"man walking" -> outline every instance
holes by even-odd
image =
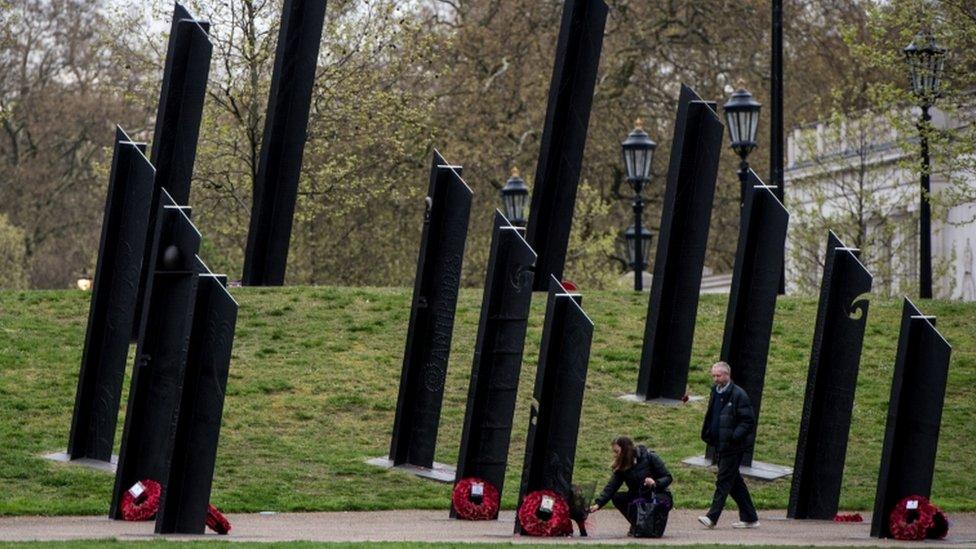
[[[724,507],[728,495],[738,504],[740,521],[732,523],[732,528],[755,528],[759,526],[758,517],[747,487],[739,471],[744,452],[753,445],[756,420],[749,398],[744,390],[731,381],[731,367],[725,362],[718,362],[711,367],[711,375],[714,382],[701,434],[702,439],[715,449],[718,469],[715,491],[710,509],[706,515],[698,517],[699,522],[710,529],[715,526]]]

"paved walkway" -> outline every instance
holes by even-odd
[[[395,541],[494,542],[611,543],[684,544],[713,543],[755,545],[761,544],[839,546],[976,547],[976,513],[957,513],[949,515],[952,525],[949,538],[940,542],[899,542],[869,538],[869,523],[837,523],[821,521],[788,521],[783,511],[760,512],[762,528],[745,531],[733,530],[728,525],[735,519],[734,512],[725,517],[715,530],[704,529],[696,521],[697,511],[680,509],[671,513],[666,537],[660,540],[637,540],[625,537],[626,523],[614,509],[606,508],[591,517],[590,538],[543,539],[512,536],[514,512],[503,512],[499,521],[469,522],[448,519],[446,511],[408,511],[254,514],[228,515],[233,527],[231,534],[220,539],[240,541]],[[153,539],[153,523],[115,522],[103,517],[0,517],[0,541],[96,539],[113,538],[124,540]],[[173,536],[178,539],[219,539],[213,534],[205,536]],[[871,513],[861,512],[868,519]]]

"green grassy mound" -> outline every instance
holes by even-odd
[[[213,502],[228,512],[420,508],[447,509],[451,487],[368,466],[363,460],[387,454],[395,408],[410,298],[409,289],[295,287],[280,289],[236,289],[241,306],[214,484]],[[40,454],[65,449],[87,317],[89,294],[73,291],[0,293],[0,514],[101,514],[107,512],[112,482],[110,475],[41,460]],[[707,471],[680,466],[680,460],[704,451],[698,435],[705,404],[697,401],[680,407],[645,406],[622,401],[615,397],[635,389],[647,298],[626,291],[585,293],[584,306],[596,325],[576,461],[575,482],[603,484],[609,472],[609,439],[625,433],[655,449],[671,467],[678,507],[707,507],[714,477]],[[936,301],[921,305],[924,312],[938,316],[938,327],[954,347],[933,490],[934,500],[948,510],[976,510],[970,473],[974,468],[976,357],[972,346],[976,306]],[[899,324],[901,302],[873,300],[870,308],[844,479],[842,509],[872,508]],[[804,392],[816,304],[813,299],[781,298],[777,312],[759,429],[757,459],[792,466]],[[461,292],[436,457],[447,464],[456,462],[482,291],[466,290]],[[545,299],[539,293],[533,304],[503,505],[512,509],[516,498]],[[692,393],[707,394],[707,369],[720,352],[726,297],[704,296],[700,306],[690,382]],[[784,508],[789,498],[789,479],[769,483],[749,482],[759,508]]]

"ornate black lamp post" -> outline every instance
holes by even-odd
[[[632,231],[631,236],[627,237],[629,247],[632,251],[630,255],[635,277],[634,282],[635,291],[643,291],[643,273],[647,265],[645,260],[647,256],[646,249],[649,245],[651,232],[647,231],[648,236],[646,242],[643,236],[646,230],[641,227],[641,219],[644,202],[642,192],[645,185],[649,182],[653,155],[657,145],[642,128],[642,123],[639,118],[635,123],[635,128],[622,143],[622,153],[628,181],[635,193],[633,208],[635,219],[634,226],[627,230]],[[634,238],[639,234],[642,238]]]
[[[744,204],[746,189],[746,184],[749,167],[747,157],[757,146],[756,137],[761,106],[747,90],[741,88],[732,94],[731,98],[723,107],[727,122],[732,149],[738,154],[741,160],[739,173],[740,185],[740,206]]]
[[[635,290],[642,291],[642,278],[643,272],[647,264],[648,251],[652,245],[653,233],[649,230],[643,227],[640,228],[640,238],[637,238],[637,231],[634,225],[630,225],[624,232],[624,237],[626,245],[627,258],[630,266],[631,264],[639,274],[639,278],[635,279]]]
[[[938,44],[932,34],[924,31],[918,33],[912,42],[903,49],[908,67],[912,89],[920,104],[922,113],[918,126],[920,136],[921,158],[920,249],[919,293],[921,298],[932,298],[931,236],[931,217],[929,197],[930,189],[930,163],[927,132],[931,118],[929,110],[941,93],[941,81],[944,65],[946,50]]]
[[[526,223],[526,207],[528,203],[529,191],[524,181],[520,176],[517,168],[513,168],[511,176],[507,181],[504,187],[500,190],[506,216],[512,224],[518,227],[525,227]]]

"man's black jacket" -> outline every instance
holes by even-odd
[[[654,491],[663,491],[671,484],[672,478],[662,459],[643,445],[637,445],[634,465],[627,470],[615,471],[601,494],[595,499],[594,503],[602,508],[620,488],[622,484],[626,484],[630,493],[636,495],[643,485],[645,479],[651,476],[655,481]]]
[[[719,433],[710,433],[712,423],[713,403],[720,396],[713,386],[701,433],[702,440],[715,447],[719,454],[746,451],[754,442],[754,436],[756,424],[755,415],[749,398],[745,390],[730,381],[729,387],[725,390],[730,392],[728,401],[721,409],[719,421]]]

